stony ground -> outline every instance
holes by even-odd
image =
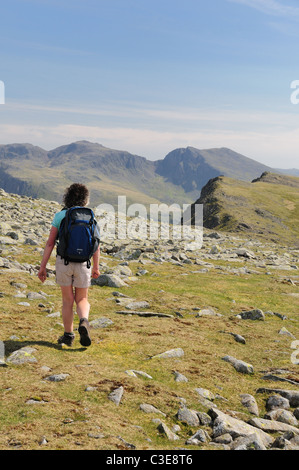
[[[57,346],[57,338],[62,333],[60,290],[55,284],[54,257],[50,260],[47,282],[42,285],[36,276],[53,214],[61,208],[57,203],[12,195],[0,191],[0,301],[1,342],[0,347],[0,449],[9,449],[287,449],[299,449],[299,370],[299,252],[297,248],[205,230],[202,249],[195,249],[189,242],[137,240],[102,241],[101,276],[90,289],[92,344],[88,349],[80,347],[77,334],[73,348]]]

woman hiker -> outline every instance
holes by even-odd
[[[99,268],[100,248],[98,247],[92,257],[93,261],[91,270],[89,264],[91,263],[71,262],[66,263],[58,254],[56,258],[56,282],[60,286],[62,295],[62,316],[64,327],[64,334],[58,340],[58,344],[64,344],[68,346],[72,346],[75,336],[73,330],[73,304],[76,303],[76,309],[80,322],[78,330],[80,337],[80,344],[85,347],[91,344],[88,319],[89,315],[90,305],[88,301],[88,291],[91,281],[91,277],[96,278],[100,275]],[[89,202],[89,192],[86,185],[75,183],[66,189],[63,200],[64,204],[64,209],[56,213],[53,220],[48,240],[45,247],[43,256],[38,275],[39,278],[43,283],[47,278],[46,266],[53,250],[55,246],[61,222],[65,217],[67,209],[76,206],[85,207]],[[95,236],[99,239],[99,233],[96,226],[96,232]]]

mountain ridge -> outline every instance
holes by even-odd
[[[223,176],[219,176],[210,180],[202,189],[200,198],[191,206],[191,222],[194,223],[194,205],[203,204],[203,224],[206,228],[234,233],[239,232],[244,232],[256,237],[269,239],[276,242],[287,242],[298,246],[299,206],[299,178],[295,177],[266,172],[251,182],[242,181]]]
[[[104,202],[117,205],[117,195],[126,195],[128,203],[138,202],[145,204],[164,202],[169,204],[174,203],[191,203],[198,199],[203,186],[212,178],[222,175],[247,181],[257,178],[265,171],[277,171],[225,147],[199,150],[193,147],[175,149],[167,154],[164,159],[154,161],[126,151],[111,149],[100,144],[84,140],[63,145],[49,151],[28,143],[0,145],[0,184],[7,192],[59,201],[66,186],[74,182],[82,182],[90,187],[92,204]]]

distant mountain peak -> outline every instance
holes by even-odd
[[[146,202],[187,203],[198,199],[203,188],[208,181],[221,175],[248,182],[267,171],[274,174],[275,170],[225,147],[200,150],[191,146],[175,149],[167,154],[163,160],[154,161],[125,151],[108,148],[98,143],[85,140],[79,140],[48,151],[34,145],[21,143],[5,145],[0,145],[0,185],[5,191],[60,201],[61,195],[67,184],[79,181],[91,187],[91,200],[96,203],[104,202],[116,204],[118,195],[125,194],[130,201],[141,203]]]

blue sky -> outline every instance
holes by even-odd
[[[293,0],[124,0],[11,0],[0,5],[0,79],[5,85],[5,104],[0,104],[0,143],[27,142],[49,149],[78,140],[89,140],[110,147],[129,151],[153,160],[164,157],[173,148],[191,146],[199,148],[227,147],[274,167],[286,168],[299,167],[298,154],[299,132],[299,106],[291,103],[291,82],[299,79],[298,47],[299,31],[299,2]]]

